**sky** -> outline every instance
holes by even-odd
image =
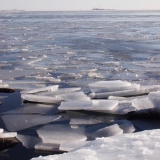
[[[11,10],[13,9],[31,11],[54,11],[73,10],[90,10],[95,7],[98,8],[109,9],[128,10],[160,10],[160,0],[0,0],[0,10]]]

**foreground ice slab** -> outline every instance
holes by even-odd
[[[18,134],[16,137],[18,140],[22,142],[23,146],[26,146],[24,147],[31,149],[32,147],[33,149],[35,145],[41,142],[40,138],[26,135],[22,135]]]
[[[159,153],[160,147],[160,130],[149,130],[151,131],[146,131],[128,134],[125,134],[111,137],[101,138],[98,139],[88,143],[81,148],[78,149],[69,153],[60,155],[52,155],[44,157],[34,158],[31,160],[63,160],[61,159],[70,160],[82,160],[87,159],[98,160],[106,160],[106,156],[107,157],[111,160],[120,160],[118,159],[128,160],[128,158],[134,160],[138,160],[145,159],[150,160],[157,159],[160,155],[160,151]]]
[[[64,141],[73,141],[77,140],[81,141],[84,141],[88,138],[85,135],[85,129],[84,127],[72,128],[71,127],[71,126],[66,124],[62,125],[54,124],[56,125],[47,125],[37,130],[37,132],[40,138],[42,138],[42,141],[45,143],[49,143],[60,144]]]
[[[83,100],[79,101],[76,101],[64,102],[63,101],[59,107],[59,110],[86,110],[103,112],[112,110],[118,105],[118,101],[116,100]]]
[[[1,117],[3,121],[6,126],[6,128],[10,131],[17,131],[32,127],[38,125],[47,123],[58,120],[61,116],[55,115],[22,115],[24,114],[20,115],[16,115],[17,114],[13,115],[2,115]]]

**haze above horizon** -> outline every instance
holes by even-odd
[[[0,0],[0,10],[14,10],[12,9],[31,11],[63,11],[86,10],[90,10],[94,8],[109,9],[128,10],[160,10],[160,0],[111,0],[113,1],[107,0],[61,0]]]

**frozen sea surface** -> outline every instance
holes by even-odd
[[[17,91],[13,93],[0,93],[0,128],[4,129],[5,134],[11,131],[17,131],[17,137],[22,143],[24,147],[20,144],[0,155],[0,159],[11,160],[28,160],[35,156],[53,154],[54,152],[50,153],[46,153],[31,149],[25,149],[25,147],[32,148],[36,145],[36,149],[51,151],[59,151],[59,148],[69,150],[75,146],[81,146],[92,138],[101,135],[110,135],[108,133],[113,130],[113,135],[134,132],[151,129],[158,129],[160,126],[155,121],[136,119],[130,121],[126,120],[126,113],[141,110],[145,113],[154,108],[159,109],[159,92],[153,93],[160,90],[160,31],[160,11],[96,11],[74,12],[18,12],[0,11],[0,91],[4,92],[6,88],[12,88]],[[61,133],[64,127],[68,131],[83,129],[81,136],[87,137],[87,141],[82,142],[78,141],[75,143],[70,141],[68,147],[66,141],[61,143],[65,145],[60,146],[50,143],[39,142],[37,131],[42,131],[47,126],[51,126],[51,129],[57,126],[63,126],[55,134]],[[107,98],[118,101],[113,110],[105,112],[99,113],[95,106],[102,106],[99,102],[107,100]],[[73,104],[74,99],[78,105],[77,109],[69,110],[59,110],[60,103],[65,104]],[[89,108],[95,107],[95,112],[85,109],[86,105],[83,101],[88,102],[94,105],[88,105]],[[141,151],[148,154],[152,157],[152,151],[143,147]],[[88,149],[85,153],[89,152],[95,156],[95,152]],[[119,154],[119,158],[125,158],[124,155]],[[139,141],[134,145],[142,145]],[[18,157],[19,149],[22,154]],[[85,111],[79,111],[82,107]],[[91,99],[96,97],[96,101]],[[45,136],[50,136],[47,132]],[[50,137],[54,142],[54,137]],[[139,114],[141,119],[141,111]],[[149,132],[143,133],[147,135]],[[103,98],[103,100],[98,99]]]

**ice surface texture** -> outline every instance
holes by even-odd
[[[34,158],[31,159],[34,160],[61,160],[63,159],[68,160],[82,160],[86,159],[99,160],[105,160],[107,156],[109,159],[114,160],[121,159],[128,160],[128,157],[133,160],[147,159],[150,160],[157,159],[160,155],[159,151],[160,147],[160,130],[149,130],[151,131],[146,131],[128,134],[126,134],[110,137],[104,138],[100,138],[86,144],[84,146],[77,149],[66,154],[58,155],[52,155],[44,157]]]

